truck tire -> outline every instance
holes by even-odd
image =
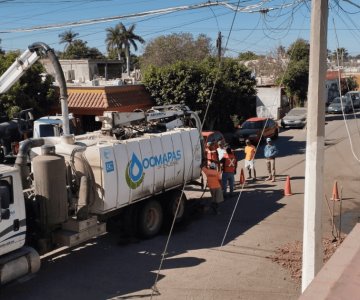
[[[179,190],[174,190],[165,194],[165,198],[163,201],[166,214],[166,223],[167,225],[171,225],[175,216],[176,211],[178,204],[179,206],[179,207],[175,221],[175,224],[181,223],[184,219],[186,215],[186,195]],[[180,201],[180,205],[179,205],[179,201]]]
[[[156,235],[160,230],[162,225],[163,219],[163,211],[162,207],[159,202],[160,201],[154,200],[149,200],[141,207],[139,211],[138,226],[139,233],[142,237],[146,238],[150,238]]]

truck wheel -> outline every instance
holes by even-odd
[[[182,222],[185,217],[186,213],[186,195],[183,193],[181,198],[181,191],[179,190],[175,190],[169,192],[165,194],[164,205],[165,205],[167,224],[171,225],[175,216],[176,210],[179,204],[179,207],[175,221],[175,224],[178,223]],[[179,203],[180,200],[180,205]]]
[[[163,219],[163,212],[162,208],[160,204],[157,200],[150,200],[143,205],[140,210],[139,215],[139,233],[145,238],[150,238],[154,236],[159,232],[162,225]]]

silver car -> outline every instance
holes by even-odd
[[[344,113],[346,114],[350,113],[353,109],[352,105],[350,101],[348,101],[347,97],[343,96],[342,97],[340,102],[340,97],[336,97],[331,103],[328,107],[327,110],[328,113],[332,113],[336,114],[337,113],[341,114],[344,109]]]
[[[298,107],[290,110],[286,115],[281,121],[281,126],[284,128],[289,127],[293,127],[302,128],[306,125],[307,113],[307,109],[302,107]]]

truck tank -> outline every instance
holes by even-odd
[[[41,219],[40,222],[43,231],[50,230],[66,221],[68,217],[68,205],[67,200],[68,198],[66,184],[66,170],[64,157],[59,155],[54,154],[55,148],[50,146],[43,146],[42,150],[42,154],[33,159],[33,163],[34,187],[36,196],[39,203]]]
[[[78,182],[82,176],[88,177],[90,191],[87,201],[90,213],[101,215],[171,189],[181,187],[186,183],[199,178],[201,171],[201,146],[199,140],[199,131],[194,128],[179,128],[160,133],[149,133],[137,138],[119,141],[115,139],[83,140],[72,145],[66,144],[56,144],[56,153],[65,157],[66,161],[71,165]]]

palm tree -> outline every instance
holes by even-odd
[[[67,48],[67,47],[71,45],[76,39],[75,38],[80,34],[74,32],[70,29],[71,30],[67,30],[57,36],[60,38],[60,44],[65,43],[64,52]]]
[[[108,51],[116,51],[116,52],[120,61],[122,49],[124,48],[126,59],[127,67],[127,71],[128,77],[130,74],[130,46],[132,45],[136,52],[138,48],[136,42],[137,41],[141,43],[141,44],[145,43],[144,39],[134,33],[135,24],[132,25],[127,29],[121,22],[114,27],[107,28],[106,31],[107,33],[105,42],[106,42]]]

